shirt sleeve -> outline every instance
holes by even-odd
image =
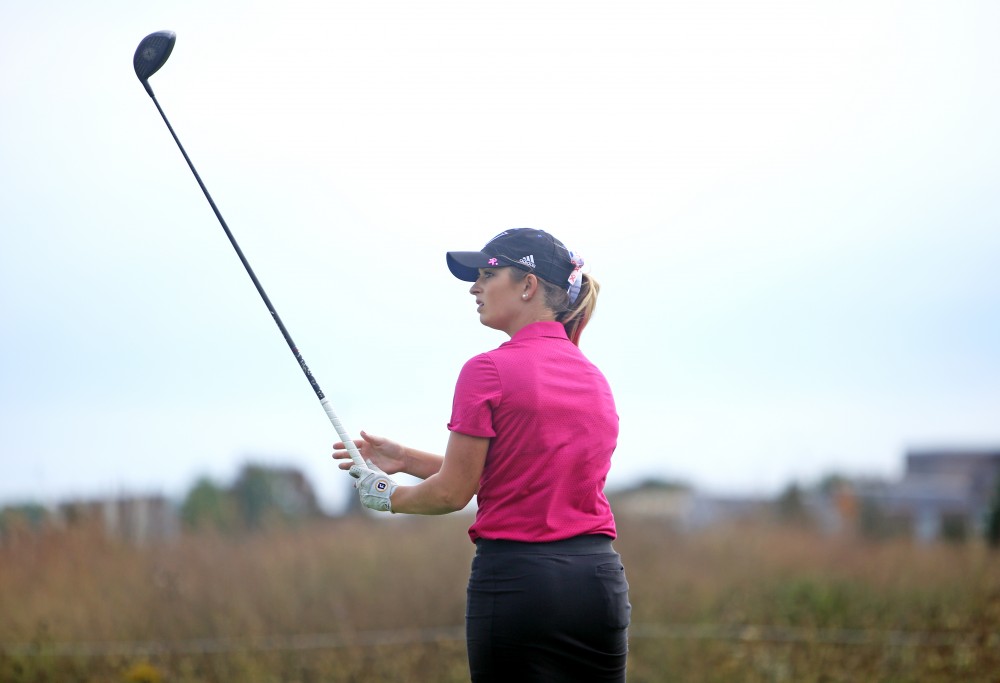
[[[460,372],[455,389],[451,419],[448,425],[448,430],[472,436],[493,438],[496,434],[493,425],[493,411],[499,404],[502,393],[499,374],[493,361],[484,353],[467,361]]]

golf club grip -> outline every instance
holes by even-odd
[[[344,428],[339,418],[334,411],[330,403],[329,399],[323,398],[321,404],[327,414],[337,433],[350,455],[351,459],[355,464],[363,467],[367,466],[357,447]]]
[[[282,335],[332,423],[340,439],[345,445],[353,462],[357,465],[364,467],[365,463],[353,441],[349,436],[317,382],[280,318],[232,233],[178,137],[159,103],[148,84],[144,83],[149,94],[175,142],[230,242]]]

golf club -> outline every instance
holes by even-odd
[[[148,82],[149,77],[156,73],[165,63],[172,52],[177,36],[173,31],[159,31],[148,35],[139,43],[134,56],[133,63],[136,75],[153,101],[161,116],[239,258],[290,349],[333,425],[340,439],[345,445],[354,463],[360,466],[365,466],[363,458],[327,399],[307,365],[238,244],[156,98]]]

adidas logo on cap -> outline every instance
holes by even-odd
[[[535,263],[533,255],[528,255],[518,260],[518,263],[524,264],[532,269],[536,268],[535,267]]]

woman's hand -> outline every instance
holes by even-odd
[[[406,460],[405,448],[401,445],[388,439],[371,435],[361,430],[360,434],[362,438],[353,441],[360,452],[363,459],[372,462],[386,474],[394,474],[405,470]],[[343,470],[349,470],[354,463],[350,459],[350,455],[343,442],[338,442],[333,445],[334,450],[332,456],[334,460],[339,460],[338,467]]]
[[[359,492],[361,502],[363,506],[378,511],[385,511],[392,512],[391,503],[391,495],[397,488],[397,484],[369,460],[366,468],[354,464],[349,471],[351,476],[358,480],[355,486]]]

